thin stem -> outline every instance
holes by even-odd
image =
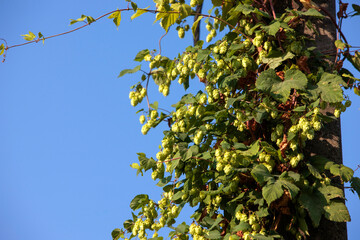
[[[270,3],[272,14],[274,18],[275,20],[276,18],[276,16],[273,4],[273,0],[270,0]]]
[[[52,38],[57,37],[71,33],[79,30],[85,27],[90,25],[92,23],[88,23],[84,25],[74,29],[61,33],[47,37],[30,41],[23,43],[5,47],[5,51],[6,51],[11,48],[23,46],[28,44],[40,42],[38,41],[42,40],[46,40]],[[216,19],[224,23],[230,27],[234,29],[234,31],[238,33],[239,34],[241,34],[247,38],[251,39],[233,26],[233,25],[222,19],[211,15],[208,15],[194,12],[189,15],[198,16],[202,16],[211,18]],[[96,18],[94,22],[99,20],[115,12],[119,12],[135,10],[131,8],[124,8],[126,9],[121,9],[112,11],[104,14],[97,18]],[[138,10],[141,10],[152,13],[173,13],[180,14],[180,12],[176,11],[172,11],[164,12],[156,10],[142,9],[139,8]]]
[[[161,55],[162,48],[161,47],[161,40],[167,35],[168,31],[165,31],[167,32],[163,35],[161,37],[159,40],[159,55]]]
[[[158,109],[166,112],[170,114],[171,114],[171,112],[167,110],[162,108],[158,108]]]
[[[58,34],[43,38],[41,39],[45,40],[56,37],[68,34],[74,32],[83,28],[90,25],[92,23],[88,23],[84,25],[69,31],[68,31]],[[10,46],[5,49],[6,50],[10,49],[11,48],[22,46],[32,43],[36,43],[39,42],[40,39],[36,39],[36,40],[31,41],[20,44]],[[132,9],[119,9],[121,10],[117,10],[109,12],[95,19],[95,21],[100,20],[100,19],[113,13],[119,11],[127,11]]]
[[[150,114],[150,103],[148,95],[148,86],[151,73],[151,69],[150,72],[148,75],[146,86],[146,98],[149,111]]]
[[[341,29],[334,18],[327,10],[320,6],[319,8],[324,12],[325,12],[326,16],[327,14],[328,16],[337,29],[340,34],[341,38],[345,41],[346,45],[348,46],[348,42],[346,38]],[[349,48],[347,47],[348,50],[346,52],[350,51],[349,50]]]

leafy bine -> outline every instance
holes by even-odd
[[[155,14],[155,19],[167,33],[175,25],[179,37],[183,38],[190,28],[194,34],[201,20],[205,22],[208,33],[205,41],[197,41],[195,46],[190,46],[173,59],[146,49],[139,52],[134,60],[141,63],[134,68],[122,70],[118,77],[142,72],[139,82],[133,86],[129,96],[132,106],[138,106],[146,98],[147,108],[139,110],[142,127],[141,131],[144,135],[165,121],[168,126],[155,159],[146,157],[145,153],[138,153],[139,163],[130,164],[138,173],[151,172],[151,177],[163,191],[160,200],[156,202],[144,194],[137,195],[131,202],[132,218],[123,222],[123,229],[117,228],[112,233],[112,238],[161,240],[159,230],[168,226],[171,230],[168,239],[246,239],[279,239],[286,235],[296,239],[305,239],[309,237],[309,229],[317,228],[322,218],[337,222],[350,222],[350,215],[344,203],[344,194],[338,183],[349,182],[352,190],[360,196],[360,181],[352,169],[318,155],[312,156],[308,153],[306,147],[327,122],[339,117],[351,104],[343,89],[352,87],[358,94],[360,87],[360,81],[339,65],[338,58],[332,63],[314,47],[310,47],[312,39],[296,30],[312,25],[312,21],[324,19],[323,10],[310,0],[300,0],[306,10],[290,9],[280,13],[275,12],[273,1],[269,1],[269,6],[258,1],[231,1],[211,0],[209,15],[195,11],[196,7],[203,4],[203,0],[153,0],[155,8],[140,8],[134,1],[126,0],[132,8],[118,9],[95,19],[85,15],[69,23],[86,22],[82,27],[57,35],[46,37],[39,33],[38,38],[31,32],[23,36],[27,43],[11,46],[0,44],[0,55],[10,48],[66,34],[80,29],[106,16],[119,28],[123,11],[133,11],[131,21],[147,12]],[[160,93],[165,97],[170,94],[170,87],[176,80],[187,92],[193,81],[199,81],[205,85],[196,93],[186,92],[170,112],[162,109],[159,102],[149,102],[148,93],[151,80],[156,85]],[[347,50],[349,45],[341,32],[342,40],[334,41],[334,46],[359,70],[360,55],[357,51],[352,57]],[[178,224],[177,219],[185,205],[196,209],[191,217],[191,222]],[[324,115],[322,110],[330,107],[335,108],[331,116]],[[191,27],[185,21],[192,16],[198,16]],[[353,4],[354,16],[359,14],[360,6]],[[291,220],[282,223],[283,216]]]

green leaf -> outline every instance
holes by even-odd
[[[195,22],[193,24],[191,28],[192,30],[193,35],[195,38],[195,32],[201,19],[203,18],[203,16],[199,16]]]
[[[254,234],[256,235],[252,235],[254,240],[274,240],[274,238],[270,236],[266,236],[259,234]]]
[[[359,51],[355,51],[354,55],[348,54],[347,57],[347,61],[348,59],[350,63],[359,71],[360,71],[360,53]]]
[[[307,165],[308,169],[312,175],[318,179],[322,179],[322,177],[318,170],[312,165],[309,163],[305,164]]]
[[[352,179],[354,172],[352,169],[341,164],[333,164],[329,169],[332,174],[336,176],[340,176],[343,181],[348,182]]]
[[[90,24],[93,22],[95,22],[95,19],[93,17],[89,16],[87,16],[86,19],[87,19],[87,23]]]
[[[173,201],[175,201],[179,199],[185,194],[184,191],[179,191],[173,195],[172,200]]]
[[[317,17],[322,18],[325,16],[320,13],[320,12],[313,8],[311,8],[309,9],[305,12],[301,12],[301,15],[306,16]]]
[[[351,221],[351,219],[347,208],[343,202],[334,201],[329,205],[325,207],[324,208],[325,212],[325,216],[328,220],[336,222],[347,222]]]
[[[154,103],[150,104],[150,107],[153,109],[157,110],[158,108],[159,103],[156,101]]]
[[[306,222],[305,218],[301,217],[299,217],[298,220],[300,229],[307,235],[309,235],[307,222]]]
[[[185,159],[183,160],[187,160],[196,155],[199,153],[199,146],[195,145],[194,145],[190,147],[187,151],[185,155]]]
[[[161,20],[161,25],[168,33],[169,28],[175,23],[179,16],[179,14],[177,13],[169,13],[165,12],[167,13],[161,13],[157,16],[159,16],[159,18],[163,18]]]
[[[190,6],[184,3],[180,4],[172,4],[171,6],[176,10],[180,12],[180,16],[182,19],[185,18],[191,14],[192,10]]]
[[[272,23],[269,25],[261,27],[265,30],[266,34],[267,33],[270,35],[275,36],[278,31],[280,30],[281,24],[279,21],[276,21]]]
[[[219,230],[213,230],[209,232],[207,236],[208,239],[220,239],[222,238],[221,234]]]
[[[30,41],[34,40],[36,37],[36,35],[30,31],[29,30],[29,34],[21,35],[25,40]]]
[[[138,155],[138,157],[141,167],[146,171],[152,168],[156,167],[156,161],[152,158],[147,158],[145,154],[143,153],[137,153]]]
[[[252,169],[251,174],[257,182],[261,185],[262,185],[272,179],[273,179],[273,177],[269,171],[263,164],[260,164],[253,168],[253,171]]]
[[[296,185],[289,181],[284,179],[282,179],[277,181],[280,181],[281,185],[283,186],[289,191],[290,195],[290,196],[293,200],[299,192],[300,190]]]
[[[216,7],[217,6],[221,6],[223,2],[223,0],[211,0],[212,4]]]
[[[300,174],[292,171],[288,171],[287,173],[288,177],[289,177],[295,181],[296,182],[300,181]]]
[[[234,232],[243,231],[245,231],[251,228],[251,226],[246,222],[242,221],[232,229]]]
[[[346,45],[342,40],[336,40],[335,43],[336,48],[343,50],[345,49]]]
[[[298,112],[302,112],[306,111],[306,105],[304,105],[302,106],[296,107],[296,108],[291,111]]]
[[[132,20],[140,16],[146,12],[147,12],[147,9],[151,6],[148,7],[144,9],[140,9],[138,8],[136,12],[131,16],[131,20]]]
[[[263,187],[262,192],[262,194],[268,205],[269,205],[274,201],[278,199],[283,195],[284,191],[282,188],[282,185],[280,181],[270,181]]]
[[[124,237],[123,231],[117,228],[113,230],[111,234],[111,235],[113,239],[113,240],[117,240],[121,237]]]
[[[124,228],[128,231],[130,230],[131,232],[131,229],[134,224],[134,220],[138,219],[137,218],[137,217],[132,211],[133,220],[129,219],[124,222],[123,224]]]
[[[145,56],[149,54],[151,52],[147,49],[145,49],[139,52],[138,53],[135,58],[134,61],[138,61],[139,62],[143,61]]]
[[[259,210],[255,212],[256,215],[261,218],[264,217],[268,216],[269,215],[268,208],[261,207],[263,208],[259,208]]]
[[[217,217],[212,225],[209,229],[210,231],[214,228],[218,226],[221,221],[223,221],[223,218],[221,217]]]
[[[1,44],[0,47],[0,57],[4,52],[5,48],[4,44]]]
[[[185,222],[184,222],[180,224],[176,227],[176,231],[180,233],[184,234],[188,231],[189,227]]]
[[[131,1],[131,5],[134,11],[137,11],[138,6],[137,5],[137,4]]]
[[[334,103],[343,101],[343,92],[341,87],[340,84],[346,86],[346,84],[339,75],[332,74],[328,73],[325,72],[322,76],[320,80],[317,85],[318,86],[318,90],[320,94],[322,100],[323,100],[330,103]]]
[[[81,15],[81,17],[75,20],[73,19],[69,19],[71,20],[70,25],[74,24],[74,23],[86,21],[84,20],[88,18],[87,17],[86,15]]]
[[[310,157],[310,161],[311,165],[315,167],[315,168],[319,170],[317,171],[323,172],[327,163],[331,162],[330,160],[325,157],[317,155],[314,156]]]
[[[240,4],[236,7],[235,11],[238,11],[244,14],[244,15],[248,15],[253,12],[254,12],[254,7],[250,6],[252,5],[246,4]]]
[[[360,178],[356,177],[353,177],[350,181],[351,186],[354,192],[355,191],[358,195],[360,199]]]
[[[352,6],[354,10],[355,12],[356,10],[356,13],[350,16],[352,17],[358,15],[360,15],[360,6],[356,4],[352,4]]]
[[[126,69],[122,70],[118,76],[118,78],[119,78],[125,75],[126,74],[132,74],[137,72],[141,69],[141,65],[136,66],[135,68],[131,69]]]
[[[286,61],[286,60],[294,58],[296,56],[292,53],[290,52],[287,52],[287,53],[281,56],[274,57],[268,56],[265,58],[263,58],[263,62],[267,64],[268,64],[271,69],[275,69],[276,68],[282,64],[282,62]]]
[[[268,117],[268,111],[267,113],[266,109],[255,109],[257,110],[253,111],[253,115],[256,122],[261,124],[264,119],[266,119],[267,115]]]
[[[211,51],[207,49],[200,49],[198,52],[197,60],[195,61],[200,62],[201,62],[205,60],[206,60],[206,59],[211,53]]]
[[[180,159],[175,159],[177,160],[172,161],[170,169],[170,173],[172,173],[175,168],[177,167],[180,162]]]
[[[258,154],[260,148],[258,139],[257,141],[252,144],[248,150],[244,151],[241,152],[241,154],[245,156],[249,156],[251,157],[257,155],[257,152]]]
[[[171,176],[167,176],[169,177],[163,178],[156,184],[156,185],[160,187],[163,187],[171,181],[172,177]]]
[[[274,156],[277,156],[277,150],[270,144],[267,142],[263,141],[260,143],[262,148],[265,152]]]
[[[139,164],[137,163],[133,163],[129,166],[137,170],[137,176],[140,172],[142,176],[143,174],[142,170]]]
[[[327,202],[325,197],[319,191],[315,190],[312,192],[307,192],[309,191],[302,190],[299,199],[300,204],[307,210],[310,217],[313,223],[314,227],[318,227],[321,219],[321,217],[324,212],[324,207],[326,206]]]
[[[324,196],[326,198],[328,202],[333,199],[335,198],[344,199],[344,194],[343,190],[337,187],[333,186],[329,186],[323,185],[323,186],[319,188],[319,190]]]
[[[234,74],[227,76],[222,76],[218,81],[219,87],[224,88],[228,88],[232,89],[236,84],[238,80],[238,79],[242,77],[242,73],[236,73],[238,74]]]
[[[286,71],[284,81],[283,81],[278,77],[273,69],[268,69],[260,74],[256,82],[256,87],[260,90],[265,92],[269,92],[274,98],[283,102],[286,102],[292,88],[300,90],[304,90],[307,84],[307,79],[305,75],[300,71],[295,69],[291,69]]]
[[[42,39],[43,45],[45,41],[45,38],[41,32],[39,32],[38,35],[38,39]],[[1,55],[1,54],[0,53],[0,55]]]
[[[130,204],[130,208],[135,211],[136,210],[140,208],[149,202],[149,196],[145,194],[142,194],[135,196],[133,199]]]
[[[118,27],[119,27],[121,20],[121,12],[119,11],[117,11],[113,13],[107,18],[112,19],[113,19],[114,24]]]

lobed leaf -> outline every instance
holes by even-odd
[[[262,192],[262,194],[268,205],[269,205],[274,201],[278,199],[284,194],[284,190],[282,189],[282,185],[280,181],[270,181],[263,187]]]
[[[125,75],[126,74],[132,74],[137,72],[141,69],[141,65],[136,66],[135,68],[131,69],[126,69],[122,70],[118,76],[118,78],[119,78]]]
[[[358,195],[360,199],[360,178],[356,177],[353,177],[350,181],[351,186],[354,192],[355,191]]]
[[[30,31],[29,30],[29,34],[21,35],[25,40],[30,41],[34,40],[36,37],[36,35]]]
[[[131,16],[131,20],[132,20],[140,16],[146,12],[147,12],[147,10],[150,6],[144,9],[138,9],[140,8],[136,9],[136,12]]]
[[[324,208],[325,212],[325,216],[328,220],[338,222],[350,222],[351,220],[350,215],[347,208],[343,202],[337,202],[334,201],[329,205],[325,207]]]
[[[145,194],[141,194],[136,196],[135,196],[131,202],[130,205],[130,207],[132,210],[136,210],[140,208],[149,202],[149,196]]]

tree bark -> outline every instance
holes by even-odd
[[[320,132],[316,135],[314,140],[307,143],[307,151],[304,156],[321,155],[338,164],[342,163],[341,132],[340,119],[326,124]],[[328,15],[325,19],[316,21],[314,26],[320,35],[317,35],[312,31],[308,29],[303,29],[304,33],[314,39],[318,51],[336,54],[336,48],[334,44],[336,36],[337,31],[336,27]],[[347,240],[347,228],[346,223],[342,223],[332,222],[323,218],[318,228],[309,230],[310,236],[308,239],[313,240]],[[276,0],[276,11],[280,13],[284,11],[285,8],[301,8],[302,4],[297,0]],[[336,4],[335,0],[313,0],[316,4],[324,9],[336,19]],[[328,108],[323,111],[324,114],[333,113],[334,109]],[[329,60],[329,66],[331,66],[331,62],[335,61],[335,54],[333,58]],[[293,240],[289,238],[285,238],[288,240]],[[339,181],[338,184],[342,184]],[[327,15],[323,12],[324,15]]]

